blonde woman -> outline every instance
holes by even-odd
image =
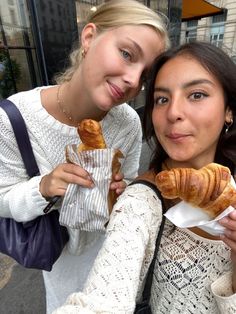
[[[162,17],[137,1],[129,0],[110,1],[101,6],[89,17],[81,35],[81,48],[71,53],[71,66],[58,79],[58,85],[54,86],[41,87],[14,95],[9,98],[16,104],[25,120],[30,134],[30,138],[41,175],[29,180],[25,170],[6,114],[1,109],[0,114],[0,144],[1,148],[0,157],[0,215],[14,218],[20,221],[28,221],[42,214],[48,198],[59,195],[63,197],[69,184],[73,183],[85,187],[93,188],[93,184],[87,172],[79,166],[65,163],[65,155],[64,151],[67,144],[80,143],[77,132],[77,125],[83,118],[89,118],[101,121],[104,136],[108,147],[119,148],[124,155],[121,170],[110,187],[119,195],[124,189],[127,183],[137,175],[141,146],[141,129],[138,114],[125,103],[137,95],[148,72],[155,58],[167,47],[169,43],[164,21]],[[46,291],[47,307],[47,313],[51,313],[54,309],[63,304],[70,293],[76,291],[80,291],[103,240],[104,234],[91,233],[83,234],[82,240],[84,249],[79,255],[72,255],[65,249],[53,267],[52,272],[43,272]],[[70,237],[69,246],[75,248],[82,243],[76,243],[75,237]],[[60,209],[58,204],[54,209]]]

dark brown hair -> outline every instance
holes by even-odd
[[[160,144],[155,135],[154,128],[152,122],[152,113],[154,105],[154,91],[156,76],[164,64],[177,56],[183,55],[190,56],[196,60],[216,78],[222,87],[224,92],[225,108],[229,108],[232,112],[234,121],[227,134],[225,131],[225,127],[223,127],[219,140],[214,161],[230,168],[230,169],[233,174],[236,161],[236,97],[236,66],[229,56],[221,49],[209,43],[203,42],[195,42],[193,43],[188,43],[178,47],[170,49],[159,56],[156,60],[152,68],[147,86],[146,102],[145,106],[143,122],[143,128],[144,136],[148,143],[150,144],[154,142],[155,147],[150,165],[150,170],[152,167],[156,171],[160,171],[162,162],[166,159],[167,155]]]

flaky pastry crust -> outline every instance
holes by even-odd
[[[174,168],[170,170],[164,170],[157,174],[155,180],[157,186],[164,198],[171,199],[179,198],[187,202],[196,207],[203,209],[210,217],[214,218],[231,205],[236,203],[236,191],[230,183],[231,175],[229,168],[223,166],[216,163],[211,163],[206,166],[198,170],[191,168]]]
[[[102,133],[102,129],[100,123],[97,121],[90,119],[85,119],[81,121],[81,122],[78,126],[77,130],[79,135],[82,142],[78,147],[78,152],[86,150],[100,149],[104,149],[106,148],[106,144]]]
[[[100,123],[94,120],[90,119],[86,119],[82,120],[78,127],[78,133],[82,142],[78,147],[78,152],[87,151],[85,150],[103,149],[107,148],[102,132],[102,129]],[[120,161],[119,163],[119,158],[123,158],[123,155],[120,150],[116,150],[116,151],[113,158],[112,165],[112,176],[111,180],[114,181],[115,175],[119,172],[121,165]],[[113,190],[109,190],[108,197],[108,203],[109,213],[110,213],[117,198],[117,193]]]

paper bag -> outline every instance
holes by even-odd
[[[85,151],[77,153],[77,145],[68,145],[66,149],[66,157],[68,161],[79,165],[89,173],[95,185],[95,188],[87,188],[74,184],[69,184],[69,185],[65,194],[60,213],[59,221],[61,225],[85,231],[105,231],[105,226],[109,219],[109,214],[116,196],[109,192],[109,187],[115,172],[119,172],[120,164],[119,160],[123,155],[118,149],[97,149]]]

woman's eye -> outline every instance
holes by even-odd
[[[204,98],[208,96],[208,95],[202,92],[194,92],[196,93],[192,93],[189,97],[190,99],[195,100],[199,100]]]
[[[168,98],[161,96],[157,97],[154,99],[155,106],[156,105],[162,105],[167,103],[168,102]]]
[[[122,55],[124,59],[129,59],[130,60],[131,59],[131,55],[128,51],[124,50],[121,50]]]

